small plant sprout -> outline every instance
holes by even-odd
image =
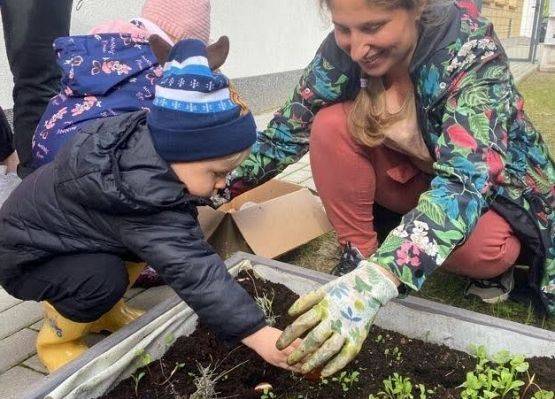
[[[260,399],[271,399],[276,398],[275,394],[268,388],[265,388],[263,391],[262,395],[261,395]]]
[[[272,293],[269,297],[265,292],[262,296],[257,296],[254,298],[257,306],[261,309],[265,316],[265,319],[269,326],[274,326],[279,316],[275,315],[273,311],[273,302],[276,294],[272,291]]]
[[[413,390],[413,385],[410,380],[410,378],[401,376],[397,373],[395,373],[383,381],[384,390],[375,395],[370,395],[368,399],[414,399]],[[420,391],[419,399],[427,399],[427,393],[434,393],[431,390],[427,390],[423,384],[419,384],[416,388]]]
[[[381,334],[379,335],[375,338],[375,342],[378,344],[384,342],[383,334],[382,336]]]
[[[139,360],[142,367],[146,367],[147,366],[151,363],[153,362],[152,356],[147,352],[143,349],[140,349],[135,351],[135,355]]]
[[[393,350],[392,354],[394,358],[398,361],[400,361],[402,357],[402,354],[399,348],[397,347],[396,346]]]
[[[508,351],[501,351],[492,356],[492,360],[488,359],[487,352],[483,345],[475,348],[477,363],[474,371],[467,373],[466,380],[460,387],[465,388],[461,393],[462,399],[519,398],[524,397],[530,386],[534,385],[540,390],[536,393],[541,392],[541,388],[533,383],[534,377],[530,378],[527,386],[520,376],[528,372],[529,365],[521,355],[516,355],[512,356]],[[521,387],[526,385],[524,392],[520,395]]]
[[[144,371],[140,371],[142,372],[132,374],[132,376],[131,376],[134,382],[134,388],[135,396],[138,397],[139,397],[138,392],[138,387],[141,380],[145,375],[145,373]]]
[[[552,391],[545,391],[540,389],[539,391],[535,392],[534,396],[532,397],[535,399],[553,399],[555,395],[555,393]]]
[[[333,379],[331,380],[340,384],[344,392],[348,392],[353,386],[354,384],[358,383],[360,374],[357,370],[350,372],[344,371],[339,374],[339,376],[331,378]]]
[[[198,373],[189,373],[193,378],[193,384],[195,385],[196,391],[190,395],[190,399],[218,399],[218,393],[216,390],[216,383],[221,379],[225,379],[229,373],[247,363],[249,361],[245,361],[224,372],[218,374],[216,370],[220,367],[220,362],[214,365],[210,364],[207,366],[202,366],[199,362],[197,365]]]

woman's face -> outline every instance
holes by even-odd
[[[380,77],[393,73],[399,68],[408,68],[418,37],[417,20],[420,14],[420,10],[392,9],[369,5],[368,0],[330,0],[329,4],[335,29],[335,37],[338,45],[356,61],[365,73],[372,77]]]

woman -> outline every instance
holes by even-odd
[[[378,309],[392,298],[423,286],[427,276],[439,267],[475,279],[489,279],[473,287],[486,301],[502,301],[511,287],[511,268],[519,257],[531,266],[529,282],[546,310],[555,314],[555,260],[553,216],[555,171],[547,147],[522,110],[523,100],[514,85],[504,50],[488,21],[479,17],[473,2],[440,3],[436,0],[322,0],[330,10],[335,30],[323,43],[292,96],[261,135],[251,157],[231,176],[230,193],[234,195],[275,175],[308,151],[309,140],[314,181],[349,261],[341,263],[336,274],[350,272],[296,301],[289,313],[302,316],[285,330],[278,344],[281,348],[311,329],[299,349],[288,358],[291,365],[302,360],[303,373],[324,365],[322,376],[327,376],[344,367],[359,351]],[[372,215],[373,202],[404,215],[399,225],[378,245]],[[500,289],[489,288],[495,278]]]

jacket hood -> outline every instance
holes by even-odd
[[[56,184],[59,189],[64,190],[64,194],[83,205],[112,214],[117,213],[151,213],[192,204],[205,206],[209,201],[188,195],[184,186],[178,179],[169,166],[155,151],[146,122],[146,111],[140,111],[102,119],[87,124],[58,155],[55,160],[56,176]]]
[[[437,19],[437,22],[422,26],[416,49],[411,62],[410,69],[411,74],[419,67],[426,62],[433,53],[441,50],[457,40],[460,33],[461,19],[461,11],[457,3],[452,3],[436,5],[431,11],[432,19]]]
[[[55,40],[54,47],[58,60],[58,64],[63,71],[62,80],[62,93],[81,97],[88,96],[102,96],[124,82],[130,80],[158,63],[156,58],[151,49],[147,39],[127,34],[99,34],[91,35],[63,37]],[[99,75],[103,79],[98,79]]]

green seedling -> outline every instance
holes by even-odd
[[[145,375],[145,373],[146,372],[142,371],[141,372],[134,374],[131,376],[134,382],[134,388],[135,396],[138,397],[139,397],[138,392],[138,387],[141,380]]]
[[[275,394],[269,389],[267,388],[265,388],[262,395],[261,395],[260,399],[271,399],[276,398]]]
[[[384,342],[384,339],[382,335],[381,334],[377,336],[375,340],[376,343],[378,344]]]
[[[460,387],[465,388],[461,393],[461,399],[472,399],[513,398],[517,399],[521,397],[521,388],[527,384],[520,378],[528,371],[529,365],[521,355],[512,355],[507,351],[501,351],[492,356],[489,361],[486,349],[482,346],[475,347],[475,355],[477,359],[477,363],[474,371],[467,373],[466,380]],[[534,385],[532,376],[524,390],[523,397],[531,385]]]
[[[393,375],[383,381],[384,390],[379,392],[377,395],[370,395],[368,399],[414,399],[413,390],[413,386],[410,380],[410,378],[401,376],[397,373],[394,373]],[[427,399],[427,393],[433,393],[433,390],[426,390],[425,386],[420,383],[417,387],[420,393],[419,399]]]
[[[344,392],[348,392],[352,387],[354,384],[358,383],[360,374],[358,371],[353,371],[349,373],[345,371],[343,371],[336,377],[332,377],[332,381],[340,384]]]

